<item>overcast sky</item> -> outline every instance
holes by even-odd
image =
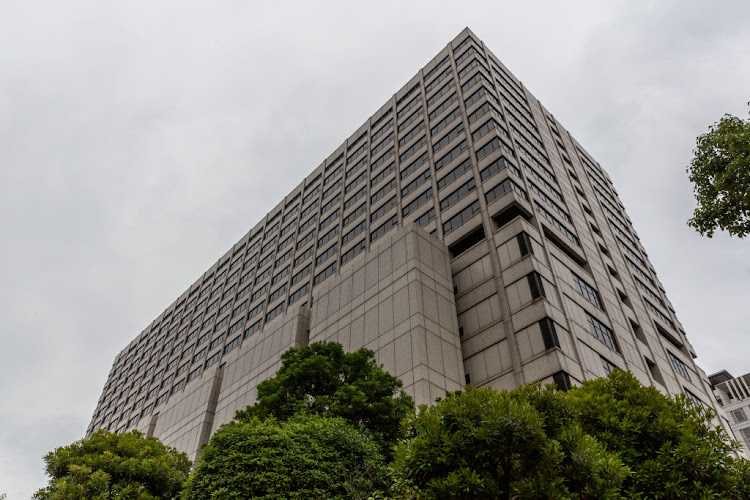
[[[694,204],[685,172],[697,136],[725,113],[747,117],[750,83],[750,2],[697,1],[481,2],[319,2],[176,1],[140,2],[0,0],[0,367],[0,490],[11,500],[26,498],[44,483],[42,455],[83,436],[115,355],[455,36],[468,25],[608,171],[707,373],[726,368],[735,375],[750,372],[750,240],[700,237],[685,225]]]

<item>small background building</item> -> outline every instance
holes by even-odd
[[[745,456],[750,458],[750,373],[734,378],[726,369],[713,374],[708,378],[717,401],[725,410],[728,422],[735,439],[743,445]]]

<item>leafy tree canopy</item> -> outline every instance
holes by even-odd
[[[191,463],[185,454],[164,445],[155,438],[145,438],[137,431],[117,435],[100,429],[89,437],[67,446],[58,448],[44,457],[46,473],[50,478],[47,486],[36,492],[33,498],[41,500],[100,500],[114,498],[147,500],[175,498],[187,477]]]
[[[379,489],[386,490],[387,471],[378,446],[371,437],[363,433],[341,418],[302,414],[284,422],[276,421],[273,417],[263,420],[256,418],[241,422],[231,422],[218,430],[204,449],[196,469],[190,478],[183,493],[185,500],[231,499],[342,498],[367,499]]]
[[[401,434],[400,422],[414,406],[412,398],[401,391],[402,382],[382,369],[375,361],[373,351],[360,349],[352,353],[345,353],[341,345],[333,342],[318,342],[291,349],[282,354],[282,365],[275,376],[259,384],[256,404],[237,412],[236,420],[248,422],[255,417],[264,418],[272,416],[279,420],[286,420],[299,412],[321,415],[338,416],[373,433],[373,437],[387,450],[396,443]]]
[[[395,461],[392,466],[397,494],[403,497],[432,498],[464,498],[509,499],[515,495],[525,499],[619,498],[617,490],[629,471],[614,454],[607,451],[593,438],[585,434],[575,422],[573,410],[567,405],[564,394],[555,394],[551,388],[542,389],[539,385],[503,393],[488,388],[476,389],[469,386],[465,392],[456,392],[431,407],[421,406],[418,414],[412,414],[406,422],[409,437],[397,445]]]
[[[750,120],[743,120],[735,116],[725,115],[721,120],[710,127],[708,132],[698,137],[693,159],[687,169],[690,180],[693,184],[698,206],[688,224],[701,234],[711,237],[716,229],[726,230],[732,235],[742,238],[750,232]]]
[[[711,410],[696,406],[683,396],[673,399],[666,397],[655,388],[642,386],[632,374],[616,369],[608,377],[585,382],[566,394],[584,431],[595,437],[609,450],[616,453],[633,472],[625,481],[622,489],[633,498],[699,498],[750,499],[750,479],[747,461],[735,458],[731,453],[735,446],[729,442],[725,433],[710,423],[714,415]]]

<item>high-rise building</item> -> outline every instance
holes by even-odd
[[[745,457],[750,457],[750,373],[735,378],[724,369],[709,376],[709,380],[715,397],[720,406],[724,409],[726,416],[720,415],[726,421],[725,425],[731,429],[730,435],[741,444]]]
[[[116,357],[87,432],[102,428],[121,432],[135,427],[195,457],[212,432],[254,400],[257,383],[275,374],[281,353],[290,347],[324,339],[341,342],[347,350],[369,347],[388,371],[399,377],[417,403],[427,403],[467,384],[505,389],[537,381],[554,382],[562,389],[620,367],[667,394],[685,393],[697,403],[718,408],[704,373],[693,363],[696,356],[606,172],[468,28],[434,58],[142,332]]]

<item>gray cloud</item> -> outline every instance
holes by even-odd
[[[0,486],[12,499],[25,498],[44,483],[41,456],[82,436],[115,354],[140,331],[464,27],[469,25],[610,173],[706,371],[728,368],[735,374],[747,372],[749,244],[719,235],[711,240],[701,238],[684,225],[694,205],[684,171],[697,135],[724,113],[746,114],[750,7],[744,2],[581,3],[533,2],[513,7],[466,1],[457,13],[455,2],[384,2],[366,7],[350,2],[284,4],[253,2],[108,2],[32,1],[0,4],[0,253],[3,377],[0,381]]]

